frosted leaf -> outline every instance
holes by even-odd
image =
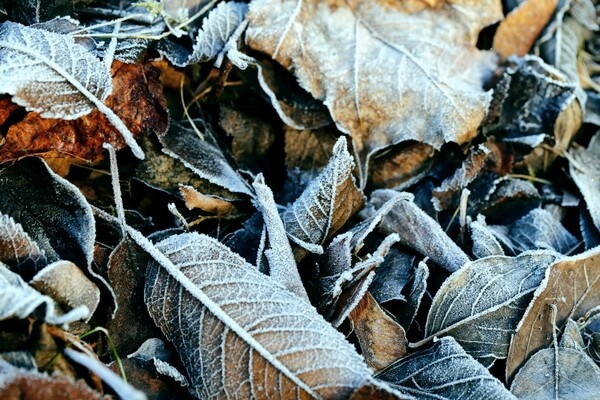
[[[238,38],[232,37],[236,32],[244,20],[248,8],[247,4],[239,2],[230,1],[220,3],[210,11],[208,15],[203,21],[201,30],[199,30],[197,36],[189,62],[191,64],[205,62],[217,58],[216,65],[219,68],[224,51],[231,50],[226,47],[230,39],[236,40]]]
[[[286,398],[305,398],[309,397],[344,398],[370,379],[371,373],[352,346],[316,312],[314,308],[257,270],[216,240],[204,235],[190,233],[170,237],[157,244],[155,248],[148,248],[159,262],[153,262],[148,266],[145,297],[148,308],[155,321],[177,350],[189,377],[196,396],[203,399],[221,398],[233,394],[240,398],[260,398],[276,395]],[[144,241],[140,234],[134,234],[135,240]]]
[[[571,156],[570,163],[570,175],[582,194],[592,219],[597,229],[600,229],[600,134],[596,134],[590,142],[587,149],[583,148],[573,148],[568,152]]]
[[[135,63],[139,61],[153,41],[149,39],[138,38],[145,36],[151,37],[160,35],[165,29],[165,25],[162,21],[147,25],[136,24],[128,21],[123,21],[120,25],[117,35],[118,39],[114,52],[114,58],[122,62],[129,63]],[[95,27],[94,25],[104,22],[100,20],[95,20],[90,23],[89,33],[94,33],[113,34],[114,26],[113,24]],[[101,54],[107,51],[109,41],[98,43],[96,50]]]
[[[548,211],[544,209],[534,209],[516,221],[506,227],[497,227],[493,225],[489,227],[511,250],[518,252],[527,250],[544,249],[550,249],[563,254],[568,254],[578,245],[579,241]]]
[[[251,48],[266,53],[296,75],[301,86],[326,105],[340,130],[350,134],[360,156],[361,184],[365,184],[367,160],[374,152],[406,140],[422,141],[438,148],[448,140],[462,143],[472,138],[485,115],[491,96],[481,88],[483,81],[495,67],[495,56],[475,48],[479,31],[502,18],[501,2],[493,0],[474,3],[469,1],[447,2],[436,8],[428,8],[422,4],[416,11],[402,2],[377,1],[341,3],[337,1],[255,0],[250,4],[246,42]]]
[[[6,12],[10,20],[27,25],[38,23],[51,20],[56,17],[72,15],[73,11],[73,0],[12,0],[9,2],[5,2],[8,6]]]
[[[381,223],[381,230],[386,233],[397,233],[400,237],[400,242],[409,247],[428,257],[449,271],[456,271],[469,261],[468,256],[451,240],[438,223],[418,207],[412,200],[412,195],[384,189],[374,191],[369,202],[375,209],[385,206],[387,202],[392,202],[392,207]]]
[[[295,249],[295,256],[297,261],[301,260],[305,254],[303,248],[311,249],[310,245],[321,245],[339,229],[364,204],[364,197],[356,185],[352,173],[354,166],[354,159],[347,151],[345,138],[341,137],[335,144],[332,157],[326,167],[309,185],[298,199],[283,213],[282,217],[286,230],[292,241],[301,246]]]
[[[384,258],[383,262],[377,266],[375,277],[371,286],[370,291],[378,302],[382,304],[394,300],[407,300],[401,293],[414,271],[415,256],[401,248],[394,246]]]
[[[406,295],[406,304],[401,306],[400,314],[397,319],[400,324],[408,330],[416,316],[422,301],[427,291],[427,282],[430,273],[427,264],[427,258],[426,260],[420,261],[414,271],[412,278],[412,283],[410,289]]]
[[[17,271],[20,275],[29,277],[48,264],[45,253],[31,238],[19,223],[16,223],[13,218],[0,212],[0,261],[11,267],[12,270]]]
[[[41,293],[49,296],[66,310],[71,310],[84,305],[89,311],[90,317],[93,315],[100,301],[100,290],[91,280],[87,278],[81,269],[71,262],[67,261],[57,261],[45,267],[34,276],[29,283],[30,285]]]
[[[35,359],[31,353],[27,351],[10,351],[6,352],[0,352],[0,360],[3,360],[11,364],[16,367],[31,370],[37,370],[37,364]]]
[[[428,315],[425,331],[426,337],[452,335],[466,352],[488,367],[497,359],[506,358],[511,337],[534,292],[543,280],[545,269],[557,259],[557,254],[544,251],[522,253],[518,257],[493,256],[470,262],[449,277],[436,294]]]
[[[10,271],[4,264],[0,263],[0,321],[14,318],[23,319],[32,316],[51,324],[61,325],[84,319],[89,316],[89,310],[84,306],[79,307],[72,310],[65,314],[62,313],[55,302],[50,297],[43,295],[25,283],[20,276]]]
[[[489,371],[464,351],[458,343],[451,337],[445,337],[435,341],[431,348],[414,353],[394,363],[380,373],[375,377],[390,383],[394,388],[420,399],[455,399],[459,398],[478,399],[515,399],[498,379],[491,375]]]
[[[511,392],[518,398],[552,399],[596,399],[600,394],[600,368],[583,352],[574,349],[560,347],[556,349],[551,348],[541,350],[535,354],[531,358],[523,367],[516,376],[511,386]]]
[[[262,214],[268,235],[269,247],[265,252],[266,256],[269,261],[269,274],[273,279],[281,284],[293,293],[304,299],[309,303],[308,297],[301,280],[291,247],[286,234],[285,228],[281,219],[274,200],[272,190],[265,184],[263,174],[259,174],[253,184],[256,194],[256,199],[257,207]]]
[[[101,61],[92,53],[76,43],[72,37],[21,25],[11,22],[5,22],[0,25],[0,88],[0,93],[12,94],[12,101],[24,107],[29,111],[38,112],[42,117],[72,120],[88,114],[95,108],[102,112],[120,133],[138,158],[144,158],[143,152],[135,142],[133,135],[116,114],[105,105],[104,101],[112,90],[112,80],[109,72]]]
[[[501,243],[497,240],[493,230],[486,224],[484,215],[478,215],[476,220],[470,221],[468,225],[471,235],[471,239],[473,243],[472,252],[474,257],[478,259],[490,256],[501,255],[505,255]]]
[[[199,138],[191,127],[172,122],[168,133],[163,137],[160,140],[164,147],[163,152],[181,162],[198,176],[233,193],[241,193],[253,197],[253,193],[249,186],[245,183],[237,172],[233,169],[212,137],[209,133],[205,134],[204,139]]]
[[[514,337],[511,342],[506,367],[507,378],[511,379],[528,358],[537,351],[546,347],[552,343],[554,321],[557,329],[561,329],[569,318],[576,320],[583,317],[600,304],[600,248],[596,248],[579,255],[561,259],[551,265],[547,270],[543,281],[535,292],[534,297],[519,323]],[[555,307],[556,312],[553,312],[551,306]]]

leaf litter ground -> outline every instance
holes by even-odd
[[[600,398],[600,233],[599,212],[600,40],[597,3],[591,0],[558,0],[421,2],[280,0],[163,2],[18,0],[0,2],[0,398],[249,399]]]

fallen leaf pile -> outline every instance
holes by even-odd
[[[0,399],[429,399],[600,398],[600,6],[593,0],[330,1],[326,0],[173,1],[0,0]]]

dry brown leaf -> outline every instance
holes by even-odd
[[[519,4],[517,8],[513,9],[500,24],[494,37],[493,48],[497,53],[506,58],[514,54],[519,56],[523,56],[528,53],[537,38],[552,16],[559,0],[527,0]]]
[[[371,294],[367,292],[355,308],[350,312],[349,316],[352,322],[362,350],[362,353],[368,366],[375,371],[381,370],[389,365],[393,362],[407,354],[407,343],[405,329],[383,311]]]
[[[30,400],[47,399],[76,400],[84,399],[89,400],[101,400],[106,398],[99,393],[91,389],[83,380],[75,381],[64,376],[59,375],[55,376],[50,376],[33,371],[17,368],[0,359],[0,382],[4,383],[0,387],[0,397],[4,400]]]
[[[370,166],[371,172],[369,178],[372,185],[377,188],[383,188],[406,187],[403,185],[409,185],[425,175],[429,170],[433,162],[436,152],[432,146],[422,143],[415,142],[409,144],[398,151],[395,151],[380,158],[373,159]]]
[[[378,1],[357,1],[341,3],[337,1],[256,0],[250,5],[246,42],[252,48],[266,53],[296,75],[301,86],[327,106],[339,129],[351,135],[357,152],[361,157],[361,183],[365,183],[367,159],[376,151],[406,140],[418,140],[438,148],[447,141],[463,143],[473,138],[486,112],[491,96],[482,89],[483,81],[495,66],[494,55],[476,49],[478,34],[482,28],[502,18],[501,3],[495,0],[477,2],[459,1],[445,4],[438,9],[423,9],[416,12],[402,2]]]
[[[535,352],[548,346],[552,343],[553,316],[552,305],[556,307],[556,325],[560,330],[569,318],[576,320],[584,316],[589,311],[600,304],[600,249],[596,248],[578,256],[566,258],[551,265],[546,272],[546,277],[534,294],[534,299],[530,304],[518,326],[516,333],[511,342],[508,354],[506,370],[507,379],[511,380],[519,369]]]
[[[215,196],[206,195],[198,191],[193,187],[185,185],[180,185],[180,192],[185,202],[186,206],[189,210],[195,209],[199,209],[210,214],[213,214],[219,217],[235,217],[240,215],[236,206],[228,201]]]
[[[336,142],[339,137],[339,133],[328,127],[312,130],[297,130],[290,127],[285,127],[285,148],[286,164],[289,170],[296,167],[304,171],[315,172],[326,166],[332,154],[332,150]]]
[[[107,142],[119,149],[126,146],[121,135],[100,111],[96,110],[75,120],[49,119],[40,117],[38,113],[30,112],[20,122],[10,125],[6,134],[6,142],[0,149],[0,163],[33,154],[49,158],[69,157],[92,162],[102,159],[102,143]],[[113,92],[104,103],[116,113],[135,136],[151,133],[163,135],[168,126],[168,116],[165,100],[163,96],[159,70],[149,65],[137,64],[126,64],[116,61],[112,64]],[[11,109],[12,105],[5,105],[3,101],[0,105]]]

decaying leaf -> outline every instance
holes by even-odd
[[[350,312],[349,316],[352,322],[355,334],[357,335],[367,365],[375,371],[379,371],[407,354],[407,347],[406,334],[404,328],[395,321],[381,309],[371,294],[367,292],[355,308]]]
[[[327,105],[339,129],[350,134],[357,152],[361,155],[361,183],[365,182],[367,160],[375,151],[406,140],[417,140],[439,147],[447,141],[465,142],[473,137],[485,114],[491,96],[482,89],[482,82],[494,66],[494,55],[474,49],[478,33],[484,27],[503,18],[499,1],[446,3],[433,10],[421,5],[417,11],[400,3],[380,1],[361,1],[345,4],[333,1],[304,1],[255,0],[250,6],[246,42],[250,47],[268,54],[297,76],[302,87]]]
[[[57,261],[45,267],[34,276],[29,283],[30,285],[41,293],[49,296],[66,311],[74,309],[81,306],[85,306],[89,311],[89,317],[93,315],[100,301],[100,291],[96,285],[89,279],[85,275],[82,270],[70,261]]]
[[[20,320],[32,315],[43,321],[53,324],[66,324],[89,317],[89,311],[86,306],[81,306],[72,310],[65,314],[62,313],[55,302],[49,297],[41,294],[24,282],[20,276],[10,271],[4,264],[0,263],[0,321],[15,318]]]
[[[71,183],[53,173],[40,158],[26,158],[9,167],[0,170],[0,212],[12,217],[38,245],[44,252],[48,261],[69,260],[81,268],[86,268],[92,263],[95,234],[95,223],[90,206],[77,188]]]
[[[208,236],[191,233],[171,237],[157,244],[157,248],[168,257],[159,263],[153,262],[148,266],[145,299],[152,317],[178,351],[189,376],[195,393],[200,398],[217,398],[231,394],[243,398],[261,398],[276,394],[284,398],[335,397],[342,398],[349,395],[369,380],[371,373],[353,347],[308,304],[261,273],[223,245]]]
[[[55,33],[25,26],[11,22],[5,22],[0,25],[0,53],[2,81],[0,88],[0,92],[11,94],[14,102],[25,107],[30,111],[35,111],[45,118],[75,119],[91,112],[96,107],[121,134],[136,156],[144,158],[142,150],[136,143],[130,130],[121,120],[104,102],[112,90],[112,84],[109,72],[101,61],[83,47],[76,44],[70,36]],[[23,79],[23,66],[27,66],[27,79]]]
[[[430,217],[413,202],[413,196],[409,193],[402,193],[386,189],[373,191],[369,202],[376,210],[389,202],[393,204],[383,219],[380,229],[387,233],[398,233],[401,243],[428,257],[451,272],[459,270],[469,259],[467,255],[450,239],[437,222]],[[365,214],[372,213],[367,208]]]
[[[103,400],[108,398],[91,389],[83,380],[75,381],[65,376],[51,376],[34,371],[15,367],[5,361],[0,359],[0,398],[8,400],[29,399],[52,399],[77,400],[81,399],[96,400]]]
[[[470,221],[468,225],[471,233],[471,237],[473,244],[472,253],[477,259],[489,256],[505,255],[504,251],[494,232],[485,222],[485,217],[481,215],[478,215],[476,220]]]
[[[587,206],[590,215],[597,229],[600,230],[600,135],[596,134],[590,142],[587,149],[583,148],[572,148],[569,152],[571,156],[570,169],[570,174],[583,196]]]
[[[451,337],[445,337],[435,341],[431,348],[414,353],[396,362],[377,374],[377,378],[388,382],[404,393],[423,399],[454,399],[460,397],[478,399],[515,399],[501,382],[490,374],[485,368],[462,349],[460,345]]]
[[[534,294],[534,298],[518,325],[515,335],[511,342],[506,369],[507,378],[511,379],[523,364],[537,351],[546,347],[552,343],[552,332],[553,326],[552,307],[556,307],[555,323],[557,327],[561,328],[568,318],[575,319],[581,318],[589,311],[600,304],[600,254],[597,248],[584,253],[557,261],[547,269],[544,280]]]
[[[299,246],[294,249],[294,254],[297,261],[301,260],[306,254],[306,250],[312,251],[339,230],[349,218],[357,212],[364,203],[364,196],[356,185],[352,173],[354,166],[354,161],[346,147],[346,140],[342,137],[336,143],[333,150],[333,154],[327,166],[316,179],[312,181],[299,198],[283,213],[282,218],[287,232],[291,240]]]
[[[61,16],[68,16],[73,14],[73,0],[14,0],[9,2],[5,1],[3,2],[7,8],[5,13],[9,16],[11,20],[24,24],[29,25],[51,20],[56,17]]]
[[[199,209],[207,213],[215,215],[221,218],[235,217],[240,215],[240,214],[235,205],[231,202],[215,196],[213,195],[207,195],[200,192],[191,186],[181,185],[179,188],[186,205],[189,210],[195,209]]]
[[[512,10],[500,24],[494,36],[493,48],[496,52],[504,57],[508,57],[512,55],[523,56],[529,52],[538,36],[550,19],[556,8],[558,0],[528,0],[520,3],[518,7]]]
[[[559,347],[555,349],[543,349],[534,354],[524,366],[518,372],[511,386],[511,392],[518,398],[546,399],[550,398],[559,399],[596,399],[600,394],[600,368],[584,352],[569,348]]]
[[[112,143],[118,150],[124,146],[123,140],[109,119],[96,109],[88,114],[73,120],[43,118],[38,112],[29,112],[24,118],[9,126],[6,135],[6,141],[0,153],[0,161],[6,161],[20,158],[27,155],[41,155],[46,158],[65,157],[94,162],[103,158],[103,142]],[[148,64],[124,64],[115,60],[111,69],[113,91],[106,99],[105,104],[112,109],[135,136],[150,134],[162,136],[168,127],[168,114],[160,80],[160,70]]]
[[[545,251],[525,252],[516,257],[492,256],[470,262],[448,278],[436,294],[428,315],[425,333],[427,337],[451,335],[472,356],[489,367],[497,359],[507,358],[510,340],[534,292],[542,281],[547,267],[557,260],[558,254]]]
[[[20,275],[28,278],[48,264],[44,251],[33,241],[20,224],[15,222],[10,216],[0,213],[0,261],[10,267],[13,271],[17,271]]]

